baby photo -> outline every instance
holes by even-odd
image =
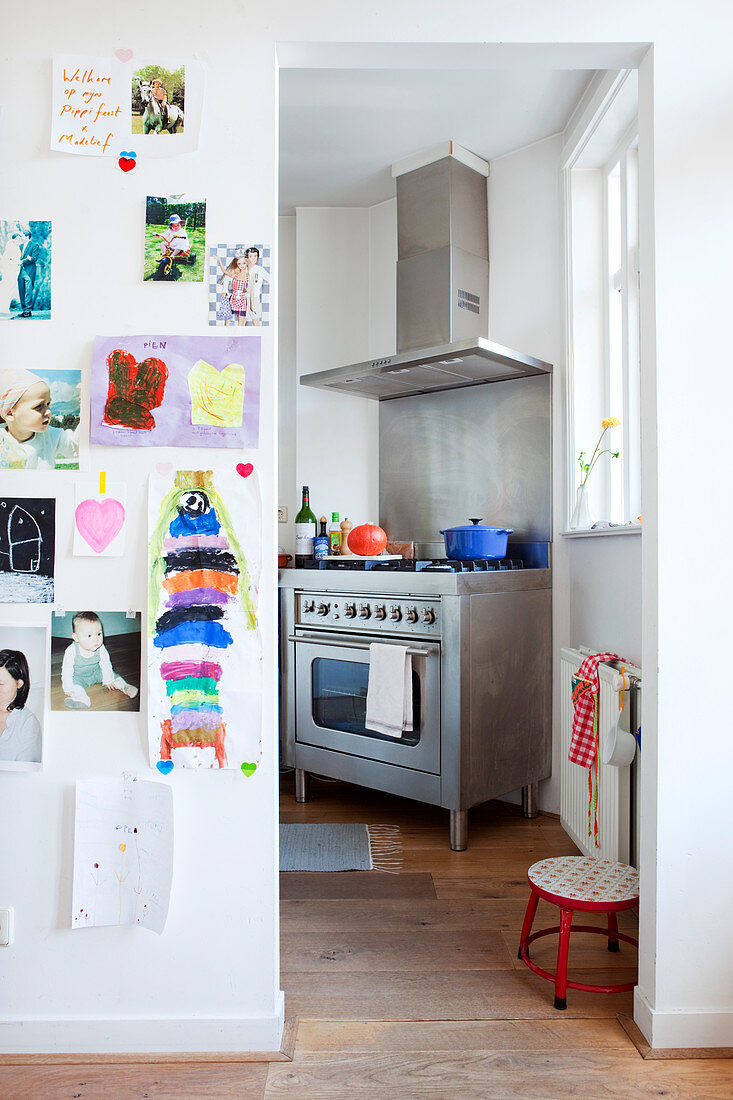
[[[42,732],[46,679],[48,639],[46,626],[20,626],[0,621],[0,770],[39,770],[42,758]]]
[[[106,711],[139,711],[140,660],[141,646],[141,612],[130,616],[126,612],[108,611],[76,611],[53,616],[51,648],[51,710]]]
[[[77,370],[38,370],[34,372],[23,368],[0,369],[0,469],[78,470],[79,466],[79,435],[81,392],[81,372]]]

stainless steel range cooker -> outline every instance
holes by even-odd
[[[392,570],[384,563],[324,563],[341,567],[284,570],[281,574],[281,730],[283,762],[295,769],[297,801],[308,800],[308,773],[312,772],[444,807],[450,811],[450,846],[457,851],[467,847],[467,811],[472,806],[522,788],[525,815],[535,816],[536,784],[551,772],[551,578],[548,543],[509,547],[515,558],[501,563],[398,562]],[[365,722],[370,642],[406,645],[412,659],[413,731],[396,740],[367,729]]]

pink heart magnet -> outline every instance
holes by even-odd
[[[252,474],[254,468],[252,463],[238,463],[236,466],[236,471],[242,478],[246,478]]]
[[[169,462],[167,463],[163,462],[156,464],[156,471],[162,476],[168,476],[172,472],[173,468],[173,464]]]
[[[113,541],[122,528],[125,517],[125,508],[119,500],[109,497],[103,500],[87,499],[80,502],[75,511],[76,526],[82,537],[96,553],[102,553]]]
[[[133,53],[132,49],[128,49],[120,48],[115,51],[115,55],[119,61],[125,63],[132,59]]]

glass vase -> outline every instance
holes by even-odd
[[[589,506],[587,484],[584,483],[579,485],[576,491],[576,500],[575,507],[570,520],[569,526],[570,530],[591,529],[593,522],[593,518],[591,514]]]

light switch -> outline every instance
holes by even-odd
[[[13,943],[13,908],[0,909],[0,946],[7,946]]]

